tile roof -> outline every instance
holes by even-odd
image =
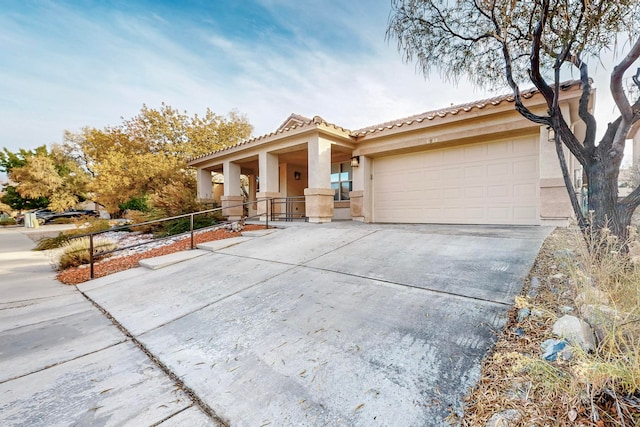
[[[513,94],[508,94],[463,104],[456,105],[426,112],[399,119],[394,120],[352,131],[352,136],[359,137],[397,127],[408,126],[420,123],[426,120],[430,121],[439,118],[443,118],[449,115],[455,115],[477,109],[483,109],[489,105],[496,106],[504,102],[514,102],[514,98]],[[567,90],[576,85],[581,83],[578,79],[561,83],[560,90]],[[521,98],[528,99],[532,97],[539,91],[536,89],[531,89],[521,92]]]
[[[293,113],[277,130],[270,133],[247,139],[233,145],[229,146],[198,156],[189,159],[188,162],[192,162],[239,146],[248,145],[254,142],[263,140],[276,135],[283,134],[295,129],[302,129],[308,127],[315,127],[322,125],[342,132],[351,137],[351,133],[349,130],[328,122],[319,116],[315,116],[311,119]],[[294,122],[300,123],[287,127],[283,127],[295,116]]]
[[[294,113],[293,113],[276,129],[279,130],[286,128],[289,123],[291,122],[299,124],[302,124],[307,123],[313,119]]]
[[[418,124],[426,120],[430,121],[439,118],[469,112],[475,109],[483,109],[488,106],[496,106],[504,102],[514,102],[513,93],[477,101],[456,105],[378,124],[352,131],[328,122],[319,116],[315,116],[311,119],[301,115],[293,113],[274,131],[266,134],[244,140],[238,143],[189,159],[190,162],[200,159],[240,146],[246,145],[297,129],[322,125],[332,128],[355,138],[361,137],[385,130]],[[578,79],[561,83],[560,88],[565,91],[581,83]],[[523,99],[529,99],[538,92],[537,88],[520,92]],[[297,123],[293,125],[285,126],[291,122]]]

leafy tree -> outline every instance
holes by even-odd
[[[618,177],[626,140],[631,126],[640,119],[640,96],[624,92],[625,76],[640,88],[640,69],[631,77],[628,72],[640,56],[640,1],[636,0],[457,0],[393,0],[387,36],[397,40],[399,49],[407,61],[416,60],[424,75],[438,69],[444,78],[456,82],[464,76],[476,85],[494,87],[508,84],[514,95],[516,110],[528,120],[550,127],[555,131],[557,152],[575,215],[583,230],[590,226],[597,230],[607,226],[618,236],[624,238],[633,213],[640,202],[640,187],[634,189],[627,197],[618,202]],[[608,125],[601,141],[596,142],[596,119],[587,109],[592,90],[587,61],[599,62],[600,52],[625,47],[626,54],[611,71],[610,91],[621,116]],[[572,131],[559,106],[561,79],[573,69],[580,77],[582,93],[579,106],[579,115],[586,128],[586,136],[580,140]],[[562,148],[563,143],[584,168],[588,190],[589,209],[594,211],[592,224],[582,213],[574,192]],[[523,104],[520,87],[523,83],[528,85],[532,83],[545,99],[548,110],[545,115],[535,114]]]
[[[34,199],[26,198],[21,196],[14,185],[5,185],[0,201],[15,210],[27,210],[45,208],[49,205],[49,201],[46,197],[42,197]]]
[[[9,177],[11,181],[16,183],[15,189],[21,197],[32,200],[44,199],[48,200],[48,207],[54,210],[61,211],[72,207],[84,198],[88,182],[88,178],[85,172],[72,160],[61,151],[59,147],[54,146],[50,154],[43,150],[36,154],[28,157],[22,162],[14,162],[23,166],[12,167],[9,172]]]
[[[63,146],[66,154],[76,159],[88,173],[94,177],[91,187],[97,198],[111,213],[117,212],[120,206],[134,199],[148,197],[175,214],[175,204],[181,204],[186,210],[193,205],[182,200],[165,200],[164,204],[159,202],[159,198],[150,196],[161,194],[168,198],[178,195],[176,189],[183,188],[186,195],[194,194],[195,178],[193,172],[187,167],[186,159],[234,144],[250,136],[252,128],[245,117],[236,112],[231,112],[227,118],[219,116],[208,109],[204,116],[190,116],[162,103],[161,109],[152,109],[144,105],[139,114],[117,126],[102,129],[84,128],[78,133],[66,132]]]
[[[18,191],[15,182],[5,186],[0,201],[15,210],[24,210],[46,208],[49,204],[49,200],[45,197],[39,197],[33,198],[22,196]],[[42,145],[33,150],[29,150],[21,149],[17,152],[11,152],[5,147],[0,153],[0,171],[7,173],[11,179],[11,171],[15,168],[24,167],[29,159],[35,156],[48,154],[46,146]]]
[[[13,168],[25,166],[28,159],[37,155],[46,155],[48,154],[46,146],[42,145],[33,150],[20,149],[17,153],[10,152],[6,147],[0,153],[0,171],[9,174]]]

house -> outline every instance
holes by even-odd
[[[318,117],[308,118],[293,114],[275,131],[193,159],[188,163],[197,170],[198,198],[210,202],[213,196],[212,174],[221,173],[224,177],[224,192],[219,201],[231,219],[242,216],[241,175],[247,176],[249,200],[259,200],[250,206],[250,215],[265,214],[269,208],[263,198],[297,199],[300,203],[279,205],[273,210],[293,210],[287,216],[298,214],[315,223],[344,220],[385,223],[432,223],[542,225],[565,225],[573,216],[553,142],[548,129],[525,119],[515,111],[512,94],[454,106],[351,131]],[[579,81],[562,84],[560,102],[564,116],[579,138],[584,134],[584,125],[578,115],[578,104],[581,93]],[[547,108],[541,95],[534,89],[521,94],[526,104],[533,112],[544,115]],[[566,155],[576,190],[581,187],[582,168],[567,151]],[[589,104],[593,111],[593,96]]]

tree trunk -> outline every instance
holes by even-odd
[[[628,233],[628,229],[633,211],[630,212],[618,204],[618,182],[619,170],[621,159],[607,159],[603,157],[609,154],[601,152],[605,150],[597,150],[596,155],[585,169],[588,185],[588,203],[589,209],[592,213],[591,222],[590,226],[595,230],[600,230],[606,227],[623,242],[627,239]]]

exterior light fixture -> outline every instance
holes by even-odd
[[[358,167],[359,165],[359,156],[353,156],[355,157],[351,157],[351,167]]]
[[[294,174],[294,179],[296,180],[300,180],[301,178],[301,173],[297,171],[295,171]]]
[[[555,142],[555,132],[553,128],[549,127],[547,127],[548,133],[548,141],[551,142]]]

